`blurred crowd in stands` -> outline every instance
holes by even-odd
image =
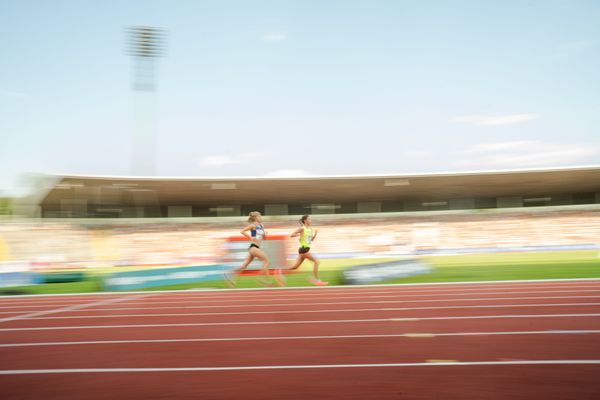
[[[560,210],[544,212],[508,211],[500,213],[482,213],[430,214],[410,215],[394,214],[369,217],[358,215],[354,218],[329,216],[320,219],[318,215],[313,216],[313,224],[320,230],[313,246],[315,254],[344,257],[353,254],[390,255],[408,255],[427,252],[477,251],[496,251],[534,246],[562,246],[597,245],[600,241],[600,210]],[[113,221],[109,224],[102,220],[79,222],[75,219],[64,222],[47,221],[39,219],[8,222],[0,224],[0,262],[28,262],[32,269],[81,268],[139,265],[186,265],[218,262],[223,255],[227,238],[238,235],[246,220],[241,216],[238,223],[230,219],[194,220],[166,219],[162,222],[153,221],[125,222]],[[288,235],[298,226],[294,219],[283,220],[279,218],[270,221],[267,215],[264,223],[270,235]],[[294,240],[288,242],[290,256],[294,253],[298,243]]]

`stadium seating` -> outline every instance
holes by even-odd
[[[600,237],[600,210],[570,210],[566,208],[543,212],[513,211],[486,213],[469,212],[451,213],[385,214],[319,218],[314,215],[313,222],[320,232],[314,247],[316,253],[329,255],[355,253],[396,254],[433,251],[439,252],[464,251],[499,251],[530,246],[542,247],[596,245]],[[79,222],[58,222],[43,220],[29,220],[7,223],[0,225],[0,235],[3,239],[5,259],[9,253],[11,260],[30,262],[34,268],[71,268],[134,265],[177,265],[216,262],[224,252],[225,238],[238,235],[245,221],[234,222],[230,219],[188,219],[182,222],[173,221],[113,222],[109,224],[102,220]],[[289,220],[265,221],[269,234],[290,234],[297,226],[291,216]],[[294,239],[289,242],[289,253],[293,254],[297,245]]]

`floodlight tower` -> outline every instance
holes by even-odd
[[[132,147],[132,175],[152,176],[155,172],[156,146],[156,78],[157,58],[164,56],[166,48],[166,31],[161,28],[146,26],[135,26],[127,29],[128,35],[128,54],[132,56],[134,62],[133,71],[134,123]]]

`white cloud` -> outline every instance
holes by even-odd
[[[311,174],[307,171],[299,169],[281,169],[283,170],[278,170],[272,171],[266,174],[267,176],[274,177],[304,177],[311,176]]]
[[[515,114],[495,116],[470,115],[466,116],[456,117],[450,120],[450,122],[460,123],[464,123],[482,126],[505,125],[522,123],[525,122],[540,118],[541,114],[529,113],[523,114]]]
[[[271,32],[263,35],[262,38],[263,41],[276,42],[283,41],[287,40],[288,37],[286,33],[278,32]]]
[[[599,149],[593,146],[586,145],[555,143],[545,143],[537,141],[513,141],[505,142],[478,144],[463,152],[466,158],[455,163],[456,166],[481,168],[512,168],[535,167],[549,167],[568,164],[580,164],[590,157],[600,154]]]

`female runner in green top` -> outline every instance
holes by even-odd
[[[318,270],[320,262],[310,251],[311,243],[316,238],[318,231],[311,226],[311,219],[309,215],[304,215],[300,220],[301,227],[294,231],[289,237],[299,237],[300,247],[298,251],[299,255],[294,265],[289,269],[294,270],[300,267],[304,260],[308,259],[313,262],[313,276],[309,280],[313,285],[323,286],[329,283],[321,280],[320,281]]]

